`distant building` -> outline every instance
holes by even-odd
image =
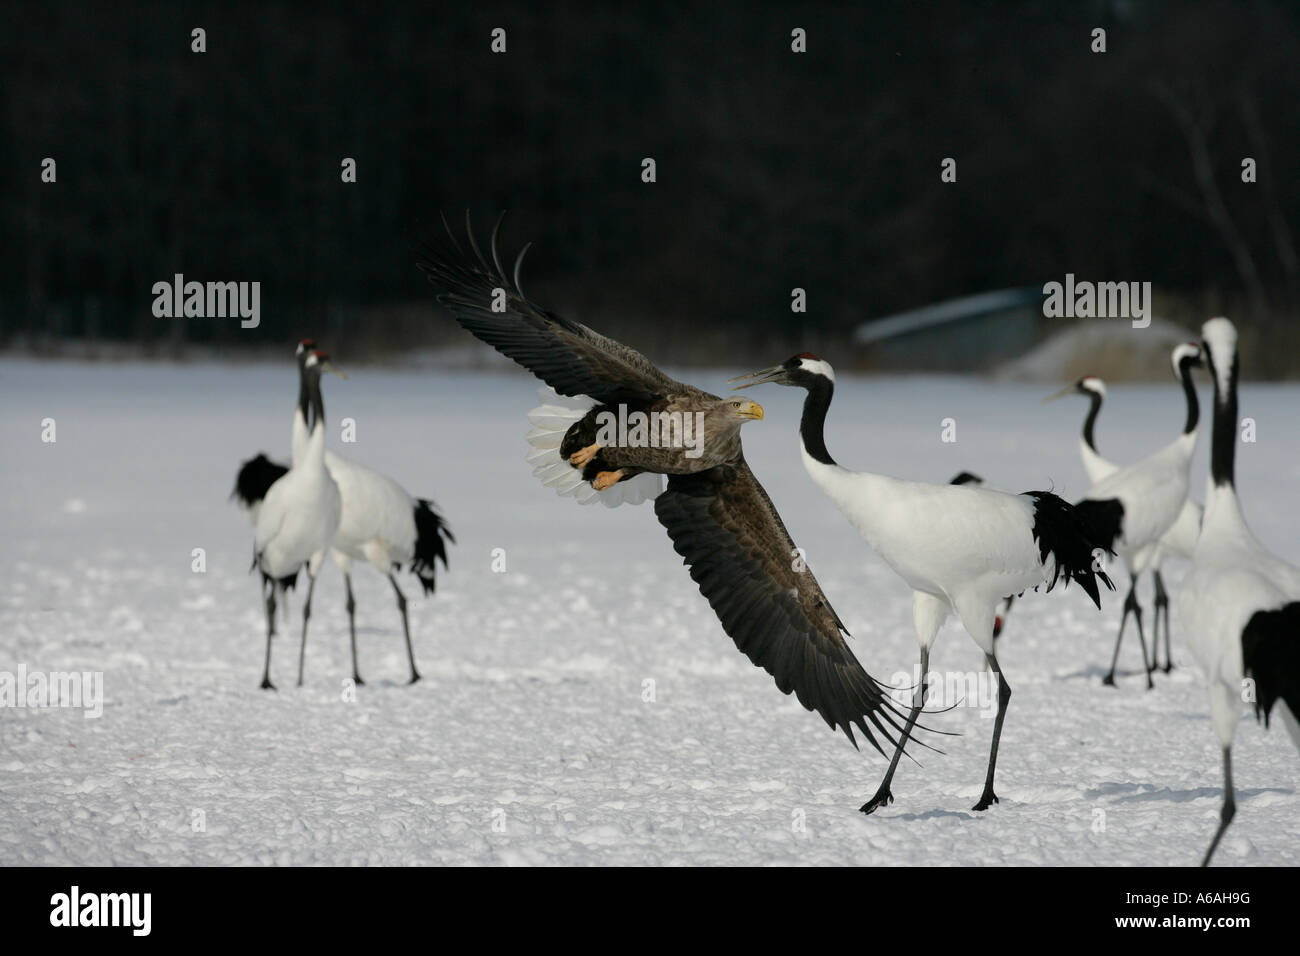
[[[1041,338],[1044,320],[1042,309],[1043,294],[1039,286],[992,291],[953,299],[862,323],[853,334],[858,366],[891,370],[986,371],[1033,348]]]

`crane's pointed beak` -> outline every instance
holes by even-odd
[[[344,373],[329,360],[325,360],[320,367],[322,372],[329,372],[334,374],[341,378],[346,380],[349,377]]]
[[[1072,383],[1067,385],[1057,392],[1042,399],[1042,403],[1046,403],[1060,399],[1072,393],[1076,390],[1076,385]]]
[[[788,384],[785,380],[788,371],[782,366],[776,366],[742,375],[727,380],[729,385],[734,385],[737,389],[741,389],[767,383]],[[744,382],[744,384],[735,385],[738,382]]]

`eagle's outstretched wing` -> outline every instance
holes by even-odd
[[[640,353],[577,322],[563,318],[532,303],[523,293],[519,280],[520,267],[528,245],[518,254],[511,277],[503,269],[497,243],[501,221],[499,217],[490,238],[490,263],[475,240],[467,215],[467,252],[446,223],[447,241],[423,243],[417,253],[417,265],[438,292],[438,300],[449,309],[462,327],[529,370],[564,396],[586,395],[604,404],[643,403],[669,395],[709,395],[696,388],[670,378]]]

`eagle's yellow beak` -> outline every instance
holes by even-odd
[[[738,410],[737,414],[742,418],[756,420],[762,420],[764,417],[764,411],[761,405],[751,400],[746,400]]]

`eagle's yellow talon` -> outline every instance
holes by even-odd
[[[598,473],[592,481],[592,485],[597,491],[602,491],[614,485],[623,478],[625,473],[623,469],[613,471],[605,471]]]
[[[584,467],[597,454],[601,447],[598,443],[594,443],[575,452],[569,458],[569,463],[575,467]]]

